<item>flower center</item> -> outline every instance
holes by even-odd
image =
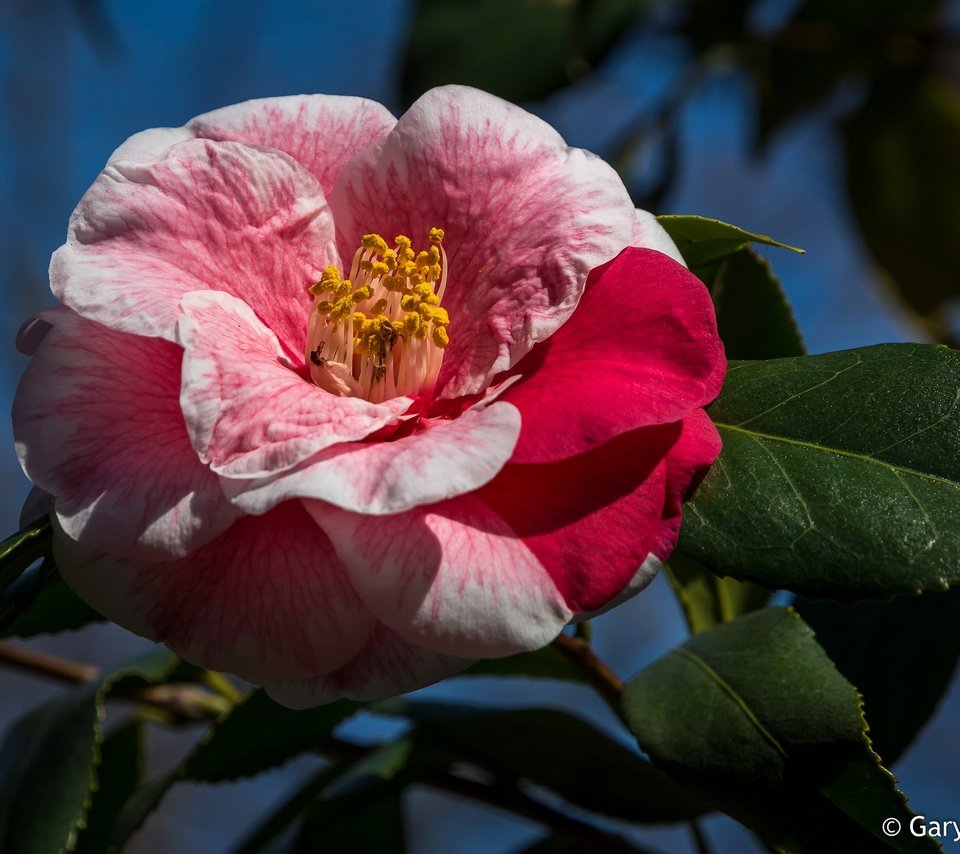
[[[308,325],[306,357],[313,383],[337,395],[360,397],[378,403],[393,397],[428,393],[435,384],[448,340],[449,315],[440,305],[447,278],[447,257],[442,245],[444,229],[432,228],[429,233],[429,249],[415,253],[407,236],[396,236],[394,249],[378,234],[365,234],[352,262],[349,278],[343,278],[337,266],[329,265],[309,291],[315,298]]]

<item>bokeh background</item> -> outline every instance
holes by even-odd
[[[206,110],[256,97],[315,92],[359,95],[383,102],[398,115],[421,90],[441,82],[471,82],[518,101],[556,126],[570,144],[596,151],[619,167],[638,204],[660,213],[695,213],[725,220],[807,249],[805,256],[774,249],[764,252],[781,278],[811,353],[885,341],[928,340],[955,343],[960,322],[960,3],[953,0],[730,0],[374,0],[348,4],[318,0],[43,0],[0,0],[0,285],[5,309],[0,316],[0,395],[8,412],[24,362],[12,345],[21,320],[52,303],[45,277],[50,254],[63,240],[69,213],[118,143],[146,127],[175,126]],[[316,765],[304,757],[256,779],[217,788],[185,784],[172,792],[133,845],[136,852],[227,852]],[[543,829],[522,819],[423,789],[406,797],[407,839],[411,852],[520,852],[543,836]],[[894,768],[918,813],[942,819],[960,818],[960,691],[955,681],[924,733]],[[595,646],[626,677],[683,639],[683,621],[664,580],[659,578],[645,593],[595,624]],[[430,697],[499,705],[550,705],[580,713],[627,743],[613,716],[584,688],[538,682],[459,679],[425,690]],[[25,643],[95,664],[115,664],[147,644],[115,627],[103,625]],[[12,533],[28,486],[16,460],[9,421],[0,422],[0,525]],[[61,688],[40,677],[0,671],[0,728]],[[749,833],[720,816],[704,823],[713,851],[762,851]],[[648,851],[695,851],[687,829],[663,827],[633,835]],[[196,732],[155,738],[152,766],[161,770],[187,751]],[[363,715],[349,726],[357,739],[376,739],[389,723]]]

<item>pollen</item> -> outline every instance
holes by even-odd
[[[393,397],[430,394],[435,384],[449,339],[449,313],[441,306],[447,279],[447,257],[443,245],[444,229],[430,228],[426,247],[415,251],[412,240],[403,234],[395,236],[392,248],[380,234],[363,234],[348,274],[332,264],[322,271],[320,279],[306,288],[314,298],[308,326],[306,360],[313,383],[334,394],[361,397],[376,403]]]

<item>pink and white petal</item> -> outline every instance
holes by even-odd
[[[686,269],[656,250],[630,248],[593,272],[575,314],[544,344],[534,350],[516,369],[525,379],[503,392],[501,399],[519,407],[524,425],[512,462],[541,463],[568,458],[599,446],[617,436],[641,427],[678,421],[692,410],[709,402],[718,394],[726,368],[723,345],[718,335],[713,305],[705,286]]]
[[[383,139],[396,123],[395,117],[379,103],[358,97],[329,95],[296,95],[252,100],[215,110],[192,119],[186,127],[196,136],[216,140],[230,140],[278,149],[288,154],[315,175],[325,193],[329,194],[344,164],[359,152]]]
[[[91,556],[89,550],[61,537],[57,540],[55,556],[66,581],[80,596],[109,618],[132,631],[162,641],[187,660],[204,667],[228,671],[252,681],[299,679],[338,669],[365,647],[376,621],[359,600],[327,537],[298,502],[291,502],[262,517],[244,517],[214,541],[182,560],[151,564],[122,560],[107,555]]]
[[[471,492],[493,479],[511,456],[520,428],[520,415],[513,406],[497,402],[487,406],[470,408],[454,420],[438,419],[421,421],[418,431],[394,440],[344,444],[329,449],[295,470],[270,478],[248,481],[222,481],[223,489],[233,502],[245,512],[260,514],[288,498],[318,499],[353,512],[378,516],[403,512],[417,506],[431,504]]]
[[[583,611],[576,614],[572,622],[579,623],[602,615],[626,602],[648,586],[663,568],[663,563],[651,552],[624,588],[604,605],[594,611]]]
[[[181,349],[169,342],[118,333],[65,310],[46,312],[43,317],[50,327],[22,378],[13,406],[14,435],[21,464],[28,477],[40,488],[56,497],[56,515],[68,535],[110,552],[145,560],[184,556],[221,532],[238,514],[223,495],[216,476],[199,461],[190,443],[179,405]]]
[[[307,680],[267,681],[262,684],[269,696],[280,704],[293,709],[305,709],[332,702],[342,698],[364,701],[382,700],[424,687],[461,672],[475,661],[432,651],[409,643],[379,623],[368,643],[358,655],[336,671]]]
[[[667,458],[666,500],[660,532],[652,550],[662,560],[668,560],[676,545],[682,519],[682,504],[691,498],[722,449],[722,443],[718,431],[704,410],[698,409],[690,413],[683,421],[681,438],[671,450]]]
[[[686,263],[675,243],[653,214],[642,209],[636,209],[635,214],[634,230],[631,245],[635,247],[653,249],[659,251],[686,267]]]
[[[154,163],[162,158],[172,146],[184,141],[194,138],[195,134],[186,128],[154,128],[139,132],[131,136],[114,151],[108,159],[108,163],[120,161],[133,165],[145,165]]]
[[[620,437],[595,450],[560,462],[544,464],[507,465],[497,479],[476,493],[507,525],[545,568],[573,612],[592,611],[601,608],[630,582],[653,548],[660,529],[665,497],[666,465],[664,458],[679,438],[680,424],[641,429]]]
[[[305,343],[305,321],[312,299],[305,289],[335,257],[333,222],[322,191],[315,178],[289,156],[273,150],[235,143],[189,140],[171,147],[157,163],[140,165],[122,161],[109,164],[86,193],[71,218],[67,242],[54,253],[50,266],[51,286],[56,296],[83,316],[124,332],[173,339],[181,297],[192,290],[223,290],[247,302],[292,353],[301,354]]]
[[[356,398],[334,396],[311,383],[290,362],[275,334],[267,328],[246,303],[221,291],[197,291],[183,297],[177,335],[184,352],[180,401],[194,448],[212,470],[227,477],[250,478],[273,475],[293,467],[326,448],[339,443],[361,440],[398,419],[412,402],[400,396],[378,405]]]
[[[542,647],[554,639],[573,614],[548,572],[515,533],[482,502],[470,495],[375,520],[316,502],[306,502],[307,509],[328,533],[360,597],[386,626],[413,644],[463,658],[499,657]]]
[[[481,91],[461,86],[446,86],[426,92],[402,117],[384,141],[359,154],[345,166],[329,200],[336,219],[341,257],[350,259],[363,233],[378,232],[390,239],[399,232],[424,242],[431,226],[444,227],[449,276],[443,302],[451,317],[450,339],[437,387],[439,397],[453,397],[480,392],[495,374],[512,366],[538,341],[545,339],[566,320],[582,293],[588,272],[631,243],[636,212],[617,173],[591,153],[568,147],[553,128],[522,109]]]

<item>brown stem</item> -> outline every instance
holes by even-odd
[[[99,669],[93,666],[76,662],[47,653],[6,642],[0,641],[0,662],[21,670],[36,674],[40,674],[76,684],[92,682],[99,677]]]
[[[582,669],[587,678],[617,715],[623,720],[623,713],[621,704],[624,682],[608,665],[593,652],[590,646],[579,639],[562,633],[551,644],[562,654]]]

